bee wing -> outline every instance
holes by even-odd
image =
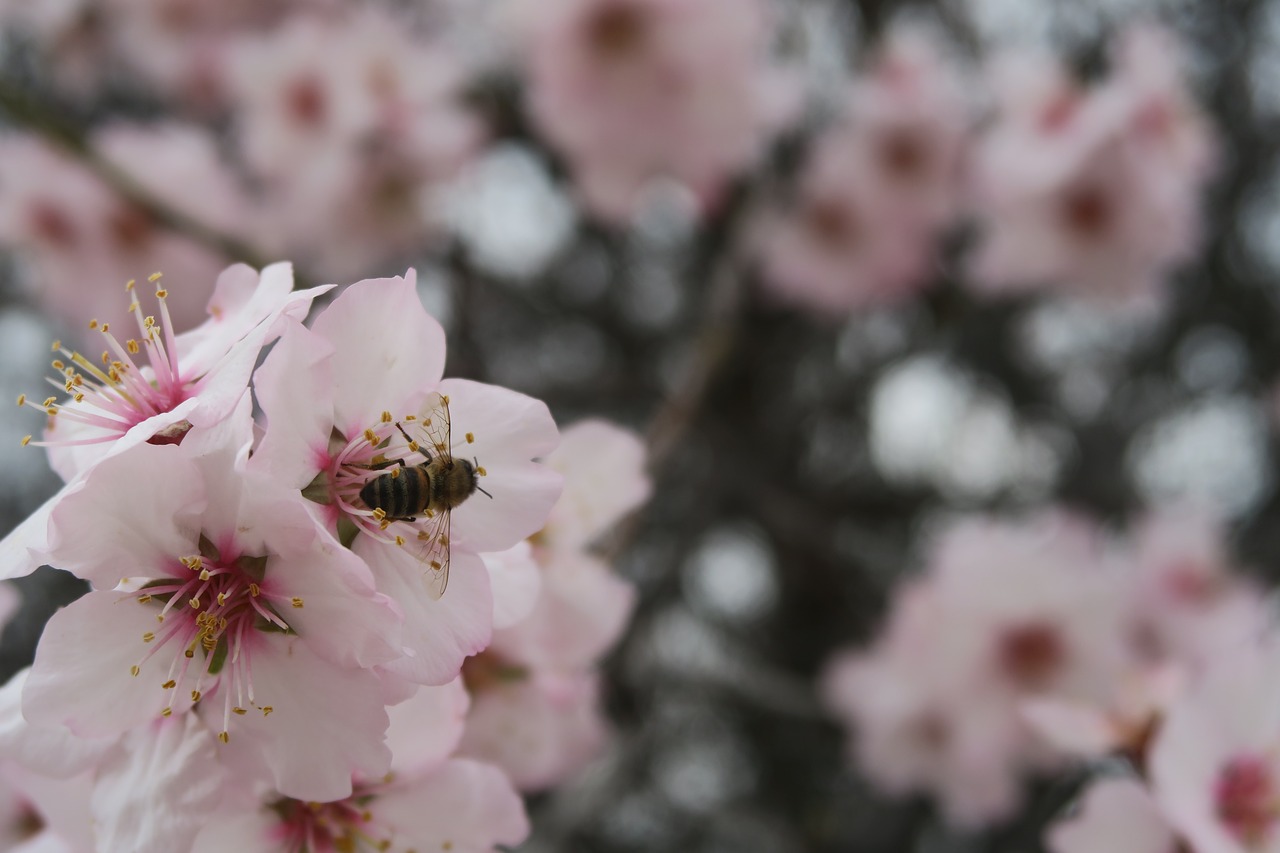
[[[423,579],[429,594],[433,599],[439,599],[443,595],[447,585],[450,559],[450,546],[451,512],[446,511],[433,513],[425,522],[417,535],[415,545],[417,558],[423,565]]]
[[[447,461],[452,459],[451,446],[451,422],[448,397],[435,393],[428,400],[423,409],[419,424],[419,429],[428,442],[424,449],[434,457],[438,456]]]

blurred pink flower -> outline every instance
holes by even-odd
[[[87,316],[118,325],[130,319],[116,290],[130,280],[142,280],[156,271],[163,272],[171,292],[170,309],[177,331],[185,330],[199,323],[218,272],[227,261],[189,238],[168,230],[143,210],[125,201],[82,167],[32,137],[13,135],[0,139],[0,241],[19,250],[30,266],[23,282],[47,311],[77,329]],[[91,140],[101,155],[166,204],[228,234],[239,234],[247,217],[248,203],[234,176],[220,160],[210,133],[194,126],[167,123],[151,127],[119,124],[100,129]]]
[[[539,0],[516,7],[515,22],[528,79],[530,110],[541,131],[568,160],[584,204],[599,217],[616,222],[627,221],[641,188],[654,177],[671,177],[688,185],[706,208],[716,205],[729,180],[759,159],[766,137],[782,122],[794,103],[793,92],[777,71],[766,64],[767,12],[760,2],[709,3],[698,0]]]
[[[997,118],[977,151],[975,175],[976,206],[985,234],[971,262],[975,287],[996,292],[1051,286],[1115,305],[1140,305],[1158,295],[1161,277],[1193,253],[1199,238],[1199,195],[1212,169],[1214,142],[1208,123],[1179,80],[1177,47],[1166,33],[1138,29],[1123,38],[1109,79],[1090,89],[1082,88],[1051,60],[1031,57],[1008,58],[994,66],[995,88],[1003,95]]]
[[[1260,647],[1241,648],[1217,661],[1185,698],[1174,706],[1154,743],[1149,764],[1153,792],[1164,814],[1196,853],[1276,853],[1280,848],[1280,716],[1276,712],[1280,698],[1280,642],[1273,638]]]
[[[1083,797],[1079,812],[1070,819],[1057,823],[1048,831],[1047,846],[1050,853],[1176,853],[1180,849],[1176,837],[1148,791],[1139,781],[1131,779],[1103,779],[1093,783]]]
[[[1021,776],[1060,763],[1062,754],[1037,736],[1022,714],[1029,699],[1055,699],[1091,704],[1107,701],[1126,663],[1121,605],[1096,535],[1087,524],[1062,515],[1046,514],[1017,524],[977,518],[959,522],[936,539],[923,578],[899,590],[882,637],[869,651],[839,655],[823,677],[823,689],[829,709],[857,730],[852,746],[855,759],[870,777],[893,792],[926,791],[936,795],[952,821],[972,825],[1005,817],[1019,804]]]
[[[844,311],[905,299],[929,281],[938,233],[949,225],[958,210],[962,156],[973,119],[971,101],[960,72],[944,59],[941,46],[923,31],[900,28],[890,34],[865,73],[850,86],[841,123],[818,138],[800,182],[799,196],[788,216],[778,212],[765,227],[766,280],[779,297],[822,311]]]
[[[436,192],[458,172],[480,143],[481,125],[461,108],[458,97],[463,83],[461,67],[449,53],[415,35],[409,27],[390,14],[369,8],[338,18],[296,18],[273,33],[244,41],[237,48],[229,79],[236,131],[250,167],[266,182],[258,234],[271,248],[338,278],[354,276],[393,255],[415,252],[436,231]]]

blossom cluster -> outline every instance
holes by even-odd
[[[960,520],[936,538],[922,575],[898,589],[887,623],[871,649],[844,652],[831,662],[823,681],[829,709],[854,727],[851,754],[864,772],[887,791],[932,793],[954,823],[973,826],[1008,818],[1020,806],[1025,778],[1117,754],[1129,759],[1129,774],[1100,778],[1086,794],[1079,813],[1050,830],[1049,847],[1056,853],[1115,850],[1173,851],[1175,836],[1196,853],[1254,850],[1261,839],[1276,837],[1274,748],[1280,727],[1268,704],[1275,687],[1276,629],[1258,587],[1233,569],[1220,524],[1205,512],[1182,506],[1153,513],[1126,539],[1114,539],[1080,518],[1052,512],[1019,522],[979,518]]]
[[[162,121],[113,120],[91,130],[89,145],[166,204],[227,236],[249,240],[263,255],[296,257],[314,275],[346,279],[413,256],[457,225],[450,199],[502,125],[467,97],[499,73],[520,75],[517,109],[528,116],[526,132],[565,165],[566,188],[587,214],[610,225],[628,224],[663,180],[683,186],[698,217],[721,212],[737,178],[765,166],[770,144],[788,130],[810,138],[799,174],[755,218],[763,280],[777,299],[824,313],[902,302],[954,267],[976,294],[1002,294],[1052,286],[1115,306],[1151,304],[1162,277],[1196,250],[1200,195],[1217,162],[1214,133],[1182,80],[1180,55],[1171,35],[1150,25],[1134,26],[1116,41],[1105,75],[1086,84],[1050,54],[998,52],[962,64],[957,49],[919,25],[893,25],[836,95],[807,90],[798,63],[776,49],[781,25],[760,0],[723,4],[684,0],[517,0],[493,14],[456,7],[429,15],[311,0],[219,4],[216,12],[190,0],[70,1],[35,10],[25,3],[0,3],[0,22],[36,45],[54,69],[74,75],[73,90],[102,85],[99,77],[75,71],[89,57],[107,63],[168,108]],[[36,291],[55,312],[90,269],[138,277],[157,266],[210,281],[218,259],[32,136],[9,132],[0,143],[0,241],[23,251]],[[198,321],[199,298],[172,307],[183,326]],[[946,247],[967,232],[977,233],[961,264]],[[451,51],[476,30],[488,50]],[[806,112],[806,97],[836,103]]]
[[[496,386],[444,377],[445,333],[419,302],[414,274],[348,285],[304,325],[309,310],[331,287],[294,291],[291,266],[279,263],[260,271],[235,265],[219,277],[204,325],[175,334],[164,281],[154,275],[156,314],[143,314],[148,298],[128,285],[136,338],[98,319],[89,324],[105,348],[99,360],[55,342],[57,381],[66,398],[18,402],[41,410],[48,423],[39,440],[67,485],[0,544],[0,571],[13,579],[45,563],[84,578],[93,588],[48,621],[32,666],[0,690],[0,772],[19,802],[5,828],[41,829],[38,842],[59,850],[488,850],[522,841],[529,829],[517,787],[543,787],[568,776],[601,746],[591,668],[629,618],[632,591],[584,549],[606,526],[646,498],[642,449],[630,434],[602,422],[580,424],[557,456],[558,431],[544,403]],[[531,708],[543,718],[515,737],[506,723]],[[475,672],[493,674],[513,696],[482,689]],[[561,730],[558,743],[544,743],[539,726]]]

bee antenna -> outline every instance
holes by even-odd
[[[477,490],[484,494],[491,499],[494,497],[491,494],[481,487],[477,486]]]

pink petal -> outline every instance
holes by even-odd
[[[138,604],[133,598],[110,592],[92,592],[57,612],[47,623],[36,650],[36,656],[24,690],[22,702],[24,716],[52,726],[65,726],[81,738],[110,737],[159,717],[171,694],[160,687],[167,677],[170,657],[158,656],[140,665],[140,675],[131,677],[131,667],[137,665],[149,647],[143,640],[144,632],[156,630],[155,608]],[[180,684],[172,694],[179,695],[182,688]]]
[[[544,534],[557,548],[581,548],[604,532],[626,514],[646,501],[651,493],[651,483],[645,470],[645,448],[638,435],[605,421],[589,420],[576,423],[562,431],[560,446],[548,457],[547,463],[565,477],[564,490],[549,519]]]
[[[64,486],[0,541],[0,579],[25,577],[45,562],[44,552],[48,546],[48,529],[51,512],[71,488]]]
[[[263,768],[282,794],[302,800],[324,802],[345,798],[352,793],[351,776],[357,772],[365,778],[376,778],[388,772],[390,753],[383,741],[388,722],[377,677],[370,671],[338,667],[315,655],[301,638],[272,634],[254,646],[251,663],[255,705],[242,717],[233,716],[229,742],[218,751],[242,773],[249,768]],[[215,694],[197,710],[212,731],[222,730],[223,698]],[[272,707],[271,714],[263,714],[262,707]]]
[[[278,838],[279,817],[268,810],[260,808],[219,815],[214,819],[208,821],[195,840],[191,853],[226,853],[230,851],[241,851],[245,853],[276,853],[281,850]]]
[[[492,496],[477,493],[452,512],[452,539],[473,551],[481,552],[505,550],[542,529],[549,513],[559,496],[562,488],[562,476],[546,466],[531,462],[497,461],[491,466],[482,460],[488,474],[480,479],[480,486]]]
[[[1129,779],[1103,779],[1093,784],[1085,795],[1079,814],[1050,828],[1047,836],[1048,848],[1052,853],[1170,853],[1176,849],[1176,838],[1157,808],[1150,794],[1139,781]]]
[[[184,714],[179,717],[160,719],[127,734],[120,748],[98,771],[91,802],[99,850],[127,850],[133,853],[161,853],[189,849],[198,831],[218,804],[228,780],[217,762],[214,739],[194,715]]]
[[[22,713],[22,696],[30,669],[17,672],[0,690],[0,758],[12,761],[44,776],[65,779],[83,772],[96,765],[117,743],[117,737],[97,738],[79,738],[62,726],[41,724],[39,716],[36,723],[30,723]]]
[[[522,541],[512,548],[505,551],[483,554],[482,557],[490,575],[494,606],[493,625],[495,629],[507,628],[524,620],[532,611],[538,599],[541,585],[541,573],[527,542]]]
[[[499,769],[473,761],[454,759],[430,776],[392,789],[376,799],[370,807],[380,825],[393,828],[395,847],[428,850],[450,850],[454,853],[489,853],[498,845],[517,845],[526,839],[530,829],[522,800]]]
[[[297,324],[287,329],[254,376],[254,390],[267,421],[267,429],[251,461],[252,466],[261,468],[283,483],[298,489],[305,487],[322,467],[333,425],[332,391],[332,347],[325,339]]]
[[[53,779],[16,765],[0,766],[0,775],[32,805],[46,827],[40,835],[41,842],[31,841],[14,849],[8,853],[54,853],[86,853],[96,849],[89,805],[91,793],[92,774],[87,772],[68,779]]]
[[[453,752],[461,738],[470,702],[470,698],[460,678],[445,685],[434,687],[420,687],[415,695],[406,701],[388,709],[391,722],[387,732],[387,743],[392,752],[392,771],[398,774],[420,774],[442,762]]]
[[[397,602],[405,614],[403,642],[407,655],[385,666],[386,671],[420,684],[438,685],[450,682],[458,675],[465,658],[483,650],[491,641],[493,605],[488,572],[480,558],[457,548],[453,548],[447,589],[441,599],[433,600],[423,579],[423,571],[431,571],[405,550],[360,536],[354,544],[355,553],[364,558],[374,573],[379,590]]]
[[[142,444],[105,459],[68,492],[51,512],[49,563],[72,572],[101,587],[114,587],[122,578],[139,575],[153,577],[177,557],[194,553],[200,517],[206,507],[204,492],[195,467],[177,445],[162,446]]]
[[[558,446],[559,436],[555,423],[545,403],[523,394],[498,386],[460,379],[446,379],[439,384],[440,394],[448,395],[454,455],[462,457],[476,456],[486,468],[498,467],[499,462],[522,462],[547,456]],[[475,441],[467,444],[464,437],[470,431]]]
[[[313,322],[312,330],[330,341],[335,351],[333,383],[335,425],[344,436],[352,437],[378,422],[381,412],[388,409],[401,416],[395,409],[416,392],[433,389],[443,373],[445,354],[444,329],[424,310],[416,291],[416,273],[411,269],[404,278],[370,279],[351,285]]]

